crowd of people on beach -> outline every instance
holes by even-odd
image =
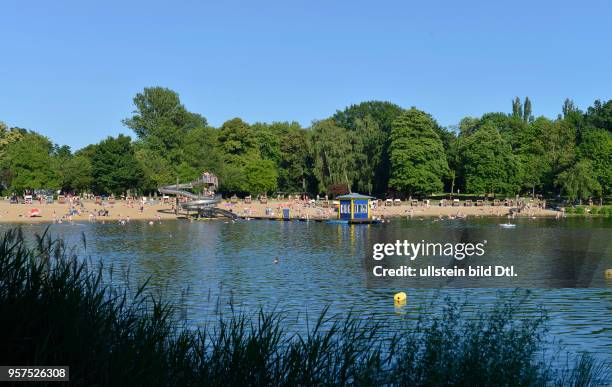
[[[106,198],[91,195],[75,196],[67,196],[58,201],[48,203],[37,197],[40,207],[36,213],[39,221],[51,221],[55,223],[72,222],[76,220],[88,220],[92,222],[116,222],[124,225],[134,219],[153,221],[191,215],[181,207],[181,198],[177,201],[173,198],[122,197],[118,199],[112,197]],[[395,217],[415,218],[460,219],[467,217],[502,216],[513,218],[518,216],[525,217],[550,216],[561,218],[565,216],[564,212],[543,209],[544,200],[518,199],[498,201],[487,203],[486,199],[472,203],[468,200],[435,200],[371,200],[369,214],[374,219],[383,221]],[[283,218],[306,220],[315,220],[336,219],[338,203],[322,195],[314,199],[304,195],[291,195],[286,197],[252,200],[248,197],[243,199],[233,197],[216,205],[245,219],[266,218],[274,219]],[[28,206],[30,212],[18,215],[19,219],[30,219],[33,209]],[[3,212],[8,217],[8,210],[0,211],[0,219]],[[24,208],[11,206],[10,209]]]

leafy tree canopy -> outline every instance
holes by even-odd
[[[442,179],[448,176],[449,170],[442,142],[435,129],[437,124],[428,114],[413,108],[401,114],[401,115],[393,121],[390,142],[391,178],[389,182],[390,187],[401,192],[406,192],[411,195],[425,195],[442,191],[443,187]]]
[[[351,142],[351,135],[348,130],[339,126],[331,119],[314,122],[310,139],[313,152],[314,165],[313,171],[319,183],[318,188],[318,193],[327,192],[327,188],[333,184],[345,184],[350,186],[355,168],[354,167],[355,158],[353,156]]]
[[[559,174],[559,175],[555,182],[562,187],[563,192],[567,195],[568,199],[573,200],[579,199],[582,200],[592,196],[601,195],[601,187],[593,171],[593,167],[590,161],[586,160],[582,160],[567,170]]]
[[[492,125],[484,125],[472,134],[459,137],[456,143],[456,153],[460,160],[458,174],[463,182],[465,191],[478,194],[495,193],[515,194],[518,189],[517,177],[519,170],[519,165],[510,145]]]
[[[33,132],[20,132],[19,139],[13,142],[8,146],[4,155],[2,158],[3,184],[8,190],[21,193],[25,190],[44,189],[60,189],[61,181],[52,158],[52,153],[53,147],[50,141],[45,137]]]
[[[129,190],[139,188],[143,181],[144,176],[142,168],[135,156],[131,138],[120,134],[117,138],[109,137],[98,144],[92,157],[92,168],[93,188],[96,193],[105,194],[113,194],[118,195]]]

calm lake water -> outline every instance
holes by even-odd
[[[549,279],[538,283],[528,307],[544,306],[549,312],[552,337],[573,352],[584,351],[594,352],[608,360],[612,358],[612,281],[605,279],[604,270],[612,267],[612,219],[518,219],[516,229],[500,229],[500,219],[484,218],[465,220],[396,220],[382,225],[354,226],[308,222],[246,221],[239,222],[211,221],[205,222],[169,221],[151,226],[144,222],[132,222],[124,226],[116,224],[59,224],[50,226],[50,234],[63,238],[93,260],[102,262],[120,272],[129,269],[131,278],[140,281],[150,278],[151,284],[186,306],[185,318],[194,326],[206,324],[234,311],[252,314],[260,308],[281,310],[287,314],[288,330],[304,329],[306,314],[313,320],[326,305],[331,313],[343,315],[349,312],[390,322],[415,316],[419,305],[431,302],[443,305],[445,294],[466,299],[473,310],[493,303],[498,293],[510,291],[491,288],[495,283],[483,283],[487,288],[465,288],[469,283],[447,279],[442,290],[429,289],[404,278],[385,280],[374,278],[368,268],[371,257],[370,245],[373,241],[403,239],[437,241],[487,241],[486,258],[520,264],[521,272],[518,278]],[[392,297],[397,290],[408,293],[408,305],[399,309],[394,306]],[[43,232],[47,225],[23,225],[24,232],[30,234]],[[113,282],[123,282],[122,275],[114,275]],[[274,264],[274,257],[279,257],[280,263]]]

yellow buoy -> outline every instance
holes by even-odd
[[[612,269],[608,269],[605,271],[605,275],[606,279],[612,279]]]
[[[399,292],[394,295],[394,303],[399,304],[405,304],[406,302],[407,296],[405,292]]]

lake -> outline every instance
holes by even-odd
[[[219,317],[236,311],[251,314],[262,308],[281,310],[288,316],[286,323],[291,331],[304,329],[307,314],[313,319],[328,305],[331,313],[343,315],[349,313],[390,322],[416,316],[418,307],[430,302],[441,306],[445,295],[465,298],[473,311],[484,305],[491,305],[499,292],[506,292],[515,285],[534,288],[530,306],[542,305],[549,311],[551,335],[573,352],[588,351],[612,359],[612,281],[605,279],[604,270],[612,267],[612,219],[599,218],[537,219],[519,219],[515,229],[500,229],[500,219],[482,218],[462,220],[416,220],[396,219],[386,224],[352,226],[311,222],[244,221],[235,223],[223,221],[168,221],[153,225],[133,221],[125,225],[93,223],[57,224],[50,226],[50,234],[63,238],[91,260],[113,267],[116,273],[130,271],[131,278],[141,282],[150,277],[150,284],[185,306],[184,316],[190,325],[199,326],[216,321]],[[418,283],[406,278],[379,279],[371,274],[371,244],[375,241],[409,239],[416,241],[487,241],[486,257],[491,262],[512,262],[520,268],[516,282],[470,282],[467,278]],[[394,307],[393,293],[404,290],[408,295],[408,304],[402,308]],[[47,225],[23,225],[26,234],[42,233]],[[122,283],[125,277],[115,273],[113,282]],[[448,264],[466,264],[465,259]],[[11,226],[1,225],[0,230],[5,230]]]

